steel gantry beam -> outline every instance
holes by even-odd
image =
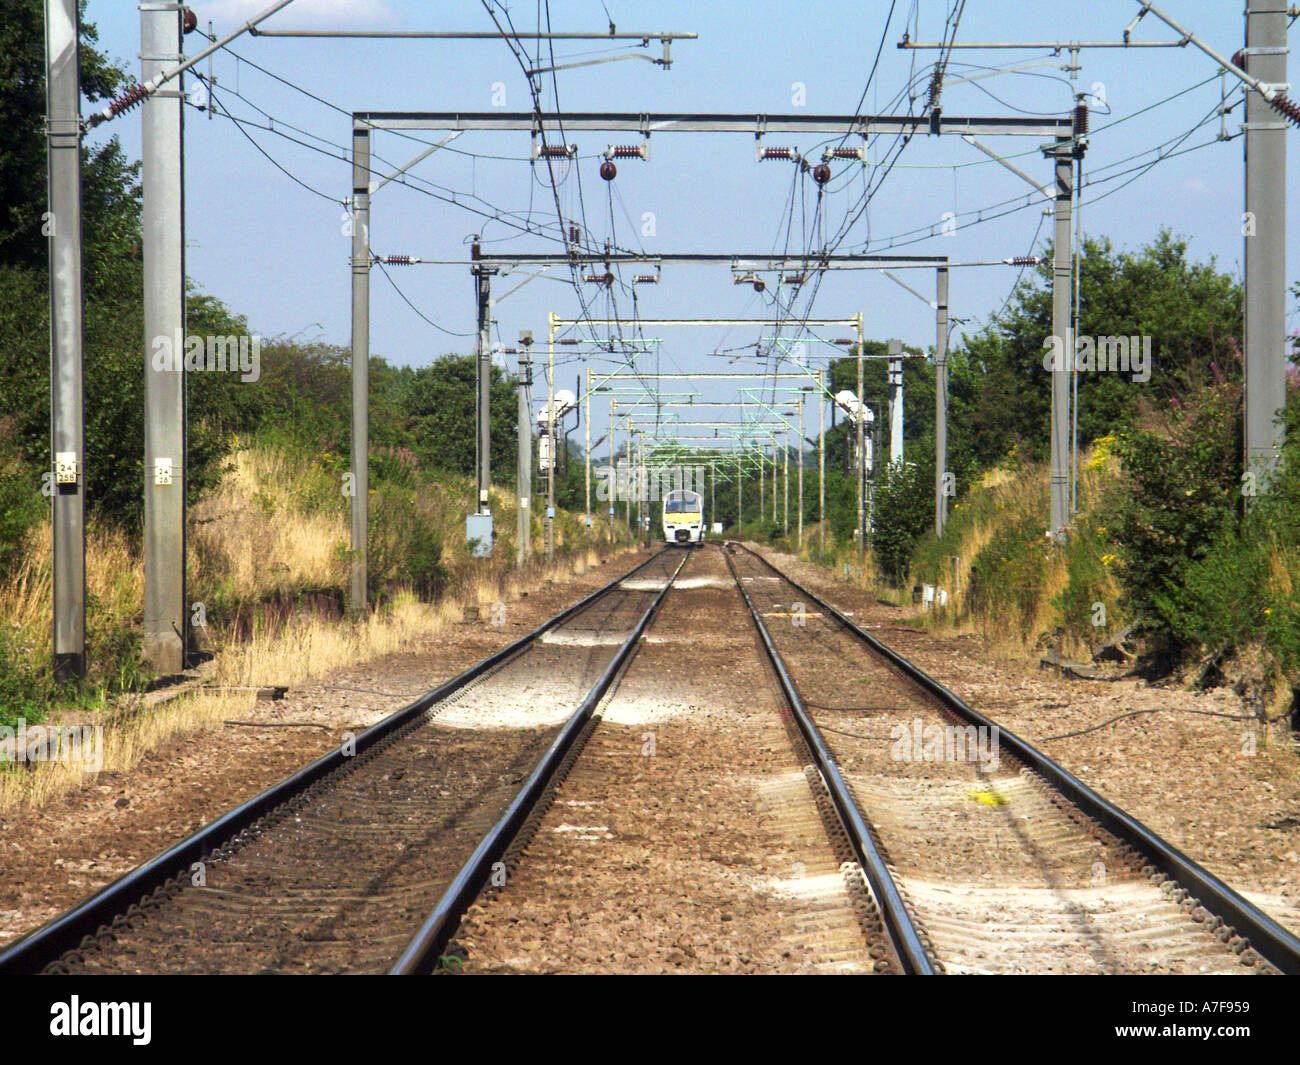
[[[554,113],[489,111],[469,112],[354,111],[353,124],[376,130],[499,131],[535,132],[543,129],[564,130],[565,134],[591,131],[641,133],[731,133],[758,136],[771,133],[799,133],[840,135],[907,134],[952,134],[1052,136],[1072,133],[1072,121],[1070,117],[1005,116],[960,117],[937,113],[927,115],[795,114],[578,112]]]
[[[554,351],[556,330],[583,325],[594,327],[623,325],[620,319],[565,319],[550,311],[548,318],[548,410],[553,402],[554,388]],[[637,319],[641,327],[683,327],[753,325],[770,325],[768,318],[721,318],[717,319]],[[863,314],[859,313],[849,318],[802,319],[799,327],[849,326],[855,330],[859,355],[858,398],[861,403],[862,389]],[[824,443],[819,448],[819,505],[821,548],[825,548]],[[553,555],[554,494],[552,473],[548,478],[547,543],[549,560]],[[865,539],[865,494],[864,471],[859,468],[858,485],[858,524],[860,545]],[[784,375],[795,379],[814,380],[824,394],[828,394],[820,371],[805,370],[802,374]],[[710,375],[655,375],[637,374],[641,379],[708,379]],[[588,449],[587,464],[588,522],[590,522],[590,454]],[[780,375],[756,374],[751,377],[773,380]],[[824,442],[824,405],[819,404],[822,417]],[[859,439],[859,455],[863,454],[862,443]],[[736,375],[715,375],[720,378]]]
[[[760,141],[766,134],[785,133],[866,137],[882,133],[978,136],[1011,135],[1055,138],[1060,176],[1059,153],[1063,144],[1077,150],[1082,136],[1078,113],[1062,116],[951,116],[935,108],[923,115],[803,114],[752,114],[705,112],[656,113],[584,112],[565,113],[484,111],[355,111],[352,115],[354,138],[363,137],[368,159],[368,138],[372,131],[440,131],[455,134],[472,131],[515,131],[544,136],[548,130],[570,133],[593,131],[638,133],[647,138],[656,133],[699,133],[748,134]],[[865,550],[865,494],[861,467],[858,478],[858,534],[860,562]],[[554,476],[548,477],[547,558],[554,556]],[[674,325],[740,325],[749,321],[720,318],[677,320]],[[899,269],[916,264],[913,256],[879,257]],[[548,391],[553,395],[553,324],[548,356]],[[569,250],[551,261],[577,262]],[[862,357],[858,357],[859,407],[861,399]],[[592,325],[622,325],[619,321],[587,320]],[[546,262],[538,256],[520,256],[515,261]],[[354,253],[354,314],[355,308],[357,258]],[[856,321],[861,356],[861,314]],[[703,257],[690,255],[679,261],[701,261]],[[646,261],[644,256],[631,256],[623,261]],[[842,324],[843,320],[820,320],[822,324]],[[735,256],[717,256],[718,261],[731,261]],[[497,262],[509,262],[509,257],[497,257]],[[354,365],[360,354],[354,346]],[[1053,521],[1053,534],[1060,532]]]
[[[813,378],[816,386],[801,385],[799,392],[817,391],[819,399],[818,405],[819,427],[817,445],[818,449],[819,495],[819,535],[821,551],[825,551],[825,399],[830,396],[822,369],[793,374],[748,372],[685,374],[662,373],[649,375],[654,380],[753,380],[761,378],[773,382],[773,388],[777,388],[782,379],[803,382]],[[800,536],[802,544],[802,466],[800,472]],[[804,440],[802,425],[803,402],[801,397],[799,409],[800,415],[799,437]],[[614,409],[611,400],[611,424]],[[727,438],[714,438],[720,442],[725,442]]]
[[[821,550],[825,552],[825,404],[822,400],[831,398],[824,372],[820,369],[785,374],[778,372],[769,373],[753,372],[682,374],[662,373],[637,375],[641,381],[688,380],[756,380],[771,381],[774,389],[784,380],[803,382],[812,381],[819,396],[818,408],[819,422],[818,444],[819,498],[819,537]],[[851,325],[857,329],[859,338],[858,351],[862,350],[861,338],[862,334],[861,314],[851,319],[829,320],[828,324]],[[590,515],[590,447],[587,454],[588,516]],[[613,423],[614,401],[611,397],[610,416],[611,456],[613,453]],[[801,399],[799,437],[803,439],[802,421],[803,403]],[[800,468],[800,500],[802,501],[802,462]],[[800,514],[800,536],[802,544],[802,502]],[[602,379],[608,381],[618,377],[617,373]],[[764,318],[757,324],[769,324]],[[799,391],[808,390],[807,385]]]

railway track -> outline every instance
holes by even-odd
[[[668,548],[512,644],[412,703],[0,951],[0,973],[373,972],[430,969],[438,960],[419,949],[439,912],[429,908],[445,893],[478,891],[457,872],[468,854],[490,854],[494,839],[508,839],[510,820],[528,807],[636,645],[685,558],[685,551]],[[510,725],[492,730],[475,730],[471,721],[484,709],[508,707]]]
[[[896,921],[910,920],[934,967],[947,972],[1036,972],[1181,973],[1300,972],[1300,940],[1207,871],[1021,739],[998,726],[749,548],[727,544],[728,561],[792,705],[799,704],[828,740],[823,757],[840,769],[847,791],[871,817],[865,828],[883,856],[884,873],[897,896],[876,894],[884,911],[897,904]]]
[[[649,642],[601,705],[579,755],[576,750],[507,856],[508,875],[472,906],[454,940],[469,972],[510,973],[581,972],[915,972],[929,969],[920,942],[875,906],[880,860],[842,783],[812,749],[824,746],[814,726],[789,712],[777,676],[757,651],[753,630],[734,624],[741,604],[720,552],[696,550],[656,620]]]
[[[1017,737],[1004,731],[747,547],[727,545],[715,552],[667,549],[515,642],[0,952],[0,973],[361,972],[423,973],[466,966],[479,971],[657,971],[673,967],[725,971],[1245,973],[1300,970],[1300,942],[1250,903]],[[737,590],[767,662],[735,625]]]

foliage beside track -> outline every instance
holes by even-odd
[[[23,715],[30,722],[51,702],[81,701],[98,706],[108,693],[139,686],[142,613],[143,360],[146,354],[142,302],[140,167],[127,158],[116,138],[85,150],[83,160],[87,549],[88,685],[56,690],[49,676],[51,572],[49,508],[41,476],[50,469],[48,241],[42,231],[45,191],[43,7],[40,0],[11,0],[0,23],[0,118],[9,134],[0,161],[0,345],[5,385],[0,391],[0,703],[0,725]],[[204,642],[220,642],[303,609],[338,609],[349,572],[346,474],[350,411],[350,351],[325,342],[269,338],[261,346],[258,380],[220,371],[187,374],[187,493],[190,552],[189,599],[204,605]],[[402,353],[419,369],[370,359],[370,593],[380,606],[410,590],[427,601],[499,577],[515,560],[516,385],[493,366],[491,408],[496,552],[490,563],[469,563],[463,516],[474,505],[474,357],[423,350]],[[80,59],[83,96],[91,104],[116,95],[130,81],[124,68],[97,49],[95,27],[83,17]],[[190,336],[249,336],[256,326],[189,282],[186,327]],[[556,520],[560,558],[582,552],[599,538],[562,508]],[[558,506],[582,505],[581,464],[569,460],[557,485]],[[535,517],[535,550],[541,546],[541,517]]]
[[[1293,365],[1289,377],[1287,440],[1278,472],[1256,495],[1243,479],[1241,356],[1230,327],[1241,297],[1230,278],[1184,261],[1182,244],[1164,236],[1137,256],[1120,256],[1110,269],[1085,268],[1083,302],[1114,301],[1109,285],[1127,286],[1132,300],[1121,309],[1138,328],[1155,330],[1156,350],[1169,353],[1145,388],[1112,375],[1109,384],[1080,405],[1082,455],[1078,507],[1064,544],[1054,547],[1046,540],[1047,472],[1041,463],[1023,459],[1042,454],[1026,434],[958,496],[942,540],[921,536],[911,560],[916,578],[955,592],[947,619],[981,628],[1002,643],[1040,644],[1049,639],[1070,653],[1085,654],[1128,620],[1165,639],[1175,662],[1236,653],[1244,671],[1259,673],[1274,686],[1300,685],[1300,374]],[[1035,315],[1042,293],[1021,291],[1010,312],[964,349],[963,356],[1009,348],[1029,352],[1042,324]],[[954,418],[954,437],[970,432]],[[1185,305],[1182,285],[1197,301]],[[1150,286],[1146,297],[1135,278]]]

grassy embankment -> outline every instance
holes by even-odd
[[[202,606],[204,625],[197,628],[200,647],[215,656],[202,670],[205,688],[145,711],[147,677],[138,664],[144,580],[142,560],[123,531],[91,524],[87,541],[87,629],[92,681],[80,691],[52,689],[47,672],[52,573],[49,522],[40,522],[28,532],[16,565],[0,578],[0,615],[5,618],[0,724],[54,720],[106,721],[104,770],[124,771],[170,736],[246,712],[259,685],[294,685],[349,664],[412,649],[461,618],[466,606],[478,606],[486,617],[492,603],[516,598],[558,573],[584,573],[608,547],[608,529],[589,538],[580,515],[558,511],[555,566],[544,565],[541,520],[534,514],[534,564],[514,569],[516,512],[513,493],[496,491],[492,500],[498,538],[491,560],[471,559],[464,535],[464,510],[473,488],[467,479],[384,472],[372,479],[370,563],[374,609],[356,620],[344,616],[342,606],[349,569],[347,499],[340,494],[333,456],[310,457],[254,444],[236,452],[219,487],[190,511],[188,600]],[[0,808],[18,801],[41,802],[76,785],[82,776],[77,766],[42,765],[33,773],[11,764],[0,775]]]

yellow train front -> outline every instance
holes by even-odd
[[[703,543],[705,532],[702,494],[688,490],[677,489],[666,493],[663,502],[663,535],[667,543]]]

